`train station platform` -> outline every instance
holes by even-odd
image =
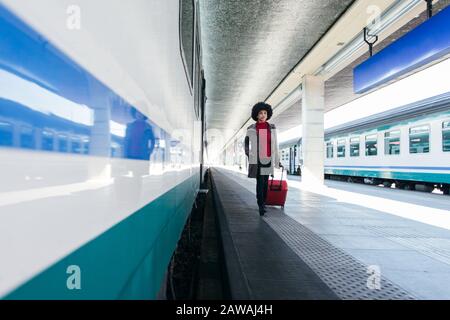
[[[363,202],[359,205],[335,196],[337,186],[328,187],[329,195],[299,187],[299,181],[289,181],[289,190],[285,208],[268,206],[264,217],[259,216],[255,195],[255,179],[250,179],[241,173],[221,167],[213,167],[211,171],[213,190],[217,211],[227,274],[233,299],[450,299],[450,289],[447,284],[450,280],[450,230],[394,214],[380,211]],[[393,199],[373,192],[379,192],[376,187],[360,185],[358,191],[341,190],[343,192],[376,198],[388,205]],[[438,200],[434,213],[445,212]],[[421,198],[421,194],[413,192],[412,197]],[[404,193],[400,192],[397,197],[402,198]]]

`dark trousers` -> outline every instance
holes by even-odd
[[[261,175],[260,172],[260,167],[258,164],[258,168],[256,180],[256,194],[258,206],[261,206],[265,204],[265,200],[267,195],[269,175]]]

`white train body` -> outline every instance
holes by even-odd
[[[411,189],[416,183],[430,186],[437,186],[444,189],[448,192],[448,185],[450,181],[450,134],[449,130],[450,110],[445,110],[435,113],[430,113],[387,124],[381,124],[374,127],[341,134],[327,133],[325,147],[325,174],[331,176],[338,176],[368,178],[377,183],[394,183]],[[359,138],[359,156],[351,156],[351,139],[355,139],[353,144],[355,149]],[[376,140],[376,154],[372,155],[370,150],[372,138]],[[338,149],[339,142],[345,143],[345,156],[338,157],[342,152],[342,148]],[[332,143],[333,153],[331,158],[331,148],[330,143]]]
[[[389,186],[395,183],[396,187],[407,189],[417,189],[430,191],[437,187],[448,194],[450,182],[450,93],[447,93],[359,120],[329,129],[325,132],[324,155],[324,170],[326,178],[351,181],[356,181]],[[293,164],[300,164],[300,172],[302,167],[301,138],[298,142],[284,143],[281,147],[282,157],[282,164],[292,172]],[[293,152],[295,148],[300,151],[293,160]],[[376,147],[376,154],[372,154]]]
[[[201,66],[200,30],[189,2],[185,10],[191,10],[192,21],[188,21],[193,47],[187,53],[180,17],[184,17],[179,1],[127,1],[0,0],[0,293],[0,298],[22,299],[80,299],[155,298],[162,285],[166,269],[191,209],[200,184],[201,140],[201,123],[200,106],[203,100]],[[70,287],[71,280],[80,275],[74,286]]]

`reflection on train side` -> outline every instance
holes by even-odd
[[[146,192],[140,192],[153,186],[147,182],[156,176],[177,171],[188,170],[192,160],[191,140],[185,142],[167,128],[163,128],[153,121],[151,112],[164,109],[150,104],[149,97],[140,96],[134,91],[125,99],[67,56],[43,37],[39,36],[20,21],[10,16],[6,19],[0,18],[0,36],[1,40],[0,57],[0,155],[1,159],[0,176],[4,183],[0,183],[0,205],[32,201],[84,191],[90,192],[98,188],[106,188],[114,194],[111,198],[120,203],[138,204],[137,198],[146,199]]]
[[[77,154],[83,155],[96,154],[91,147],[92,135],[92,127],[74,123],[68,126],[67,121],[54,115],[43,115],[35,114],[35,119],[39,118],[39,125],[35,125],[32,121],[10,117],[5,117],[4,112],[0,112],[0,148],[5,147],[53,152]],[[110,120],[109,129],[105,128],[105,134],[110,133],[110,157],[117,158],[125,158],[143,160],[149,160],[153,157],[155,161],[165,163],[170,160],[174,164],[182,164],[185,156],[185,146],[178,140],[169,138],[163,130],[154,130],[144,115],[135,110],[131,112],[135,119],[125,126]],[[0,100],[0,108],[7,108],[18,111],[26,107]],[[167,141],[170,145],[169,150],[165,150]],[[33,114],[38,112],[29,110]]]
[[[11,147],[64,153],[81,154],[90,154],[91,147],[90,143],[91,141],[90,128],[86,127],[76,131],[73,130],[73,126],[67,131],[61,128],[47,126],[33,126],[29,123],[24,123],[11,118],[0,117],[0,147]],[[147,122],[141,119],[136,119],[136,121],[127,125],[126,135],[122,136],[111,133],[110,142],[110,157],[117,158],[125,158],[145,160],[149,160],[155,146],[156,145],[157,150],[164,150],[165,146],[164,144],[155,144],[155,139],[151,125]],[[62,120],[54,117],[49,117],[48,122],[58,123]],[[160,141],[161,137],[156,138]]]
[[[155,125],[143,114],[119,96],[112,94],[110,89],[94,78],[87,74],[78,76],[77,81],[67,81],[65,88],[59,88],[46,83],[41,79],[31,79],[20,72],[12,72],[0,64],[0,148],[4,147],[53,152],[120,158],[127,158],[141,160],[149,160],[155,148],[155,139],[168,139],[166,132]],[[64,70],[67,74],[67,79],[76,79],[70,70]],[[165,152],[164,146],[155,151],[160,152]]]
[[[40,101],[36,101],[36,95],[30,103],[30,107],[16,101],[28,100],[21,97],[11,97],[10,93],[8,97],[0,96],[0,147],[6,147],[53,152],[91,155],[98,155],[117,158],[126,158],[144,160],[150,160],[150,157],[155,149],[156,141],[163,141],[168,138],[163,130],[156,130],[160,136],[155,136],[153,128],[147,117],[133,107],[129,106],[124,107],[128,110],[128,117],[123,117],[123,112],[121,119],[115,119],[110,111],[111,107],[106,105],[102,108],[91,108],[84,106],[77,108],[79,105],[69,102],[65,103],[67,107],[73,107],[73,113],[86,112],[88,121],[77,121],[73,118],[53,111],[62,109],[42,108]],[[52,102],[55,94],[41,89],[40,94],[47,93],[50,97],[37,98]],[[165,145],[158,142],[156,151],[164,153]],[[109,121],[101,121],[108,117]],[[165,159],[164,154],[160,158]],[[0,77],[6,73],[2,72]]]

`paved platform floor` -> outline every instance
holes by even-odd
[[[269,207],[265,217],[258,216],[255,193],[255,179],[249,179],[244,174],[223,168],[214,167],[211,172],[222,199],[235,246],[249,285],[257,298],[282,299],[450,299],[450,233],[448,221],[450,213],[445,204],[450,202],[447,196],[399,190],[381,190],[374,186],[354,185],[343,183],[327,182],[328,187],[320,190],[308,190],[296,178],[288,180],[289,190],[285,208]]]

